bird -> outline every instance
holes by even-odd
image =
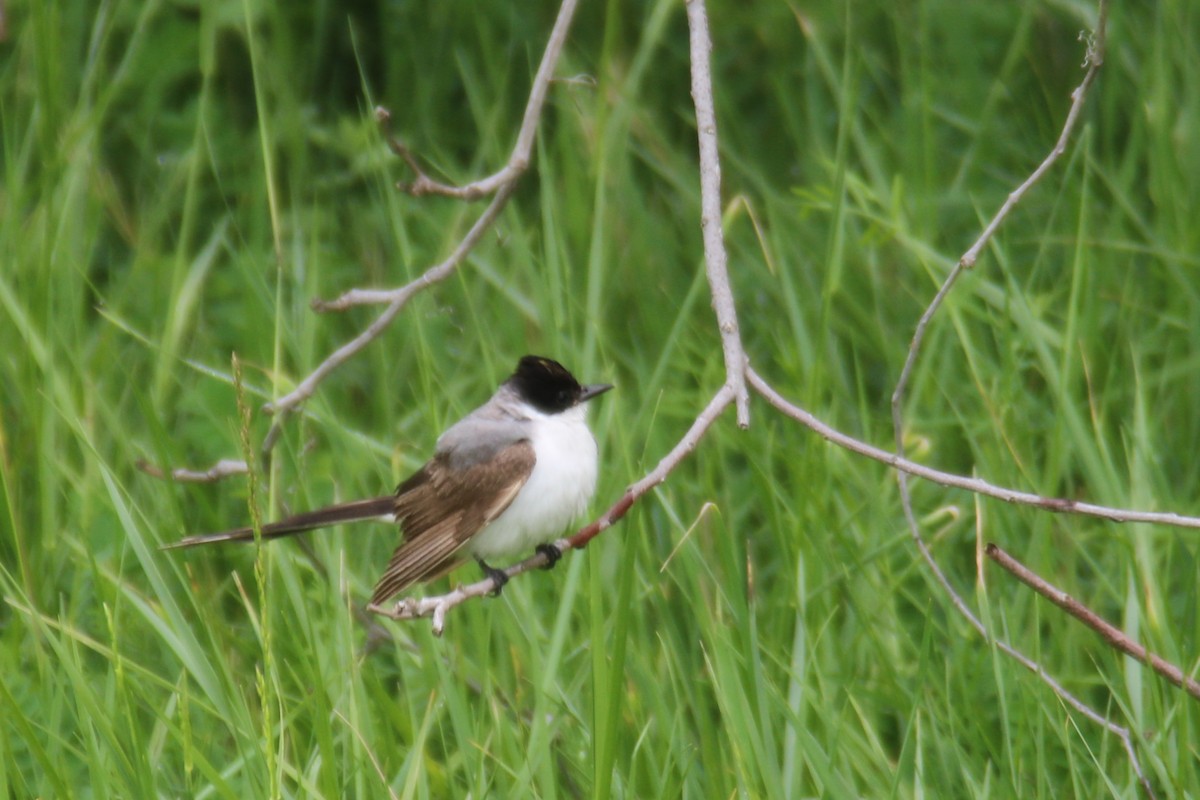
[[[493,581],[496,595],[507,581],[506,573],[488,563],[532,549],[545,554],[550,568],[562,554],[551,542],[583,514],[595,491],[599,467],[597,443],[586,421],[587,402],[613,388],[611,384],[581,384],[561,363],[543,356],[525,355],[489,400],[444,431],[437,439],[433,456],[390,495],[348,502],[297,514],[261,527],[261,539],[268,540],[350,522],[385,518],[399,524],[402,537],[373,592],[370,605],[379,606],[417,583],[434,580],[473,558]],[[254,527],[242,527],[215,533],[192,535],[165,545],[166,550],[234,541],[254,541]]]

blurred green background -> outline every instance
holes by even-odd
[[[269,546],[161,553],[158,544],[248,520],[246,481],[184,486],[149,478],[135,464],[201,467],[242,454],[230,354],[242,359],[256,447],[271,422],[257,407],[289,390],[380,310],[314,315],[310,299],[406,282],[449,254],[484,205],[402,195],[393,184],[411,178],[372,121],[375,103],[392,109],[395,131],[436,178],[466,183],[505,163],[556,8],[552,3],[33,2],[7,2],[0,74],[0,795],[10,797],[1139,797],[1123,747],[968,628],[913,551],[890,471],[834,448],[756,400],[750,431],[723,417],[693,456],[620,524],[554,570],[513,581],[502,597],[455,609],[440,640],[424,622],[366,625],[356,614],[397,539],[386,527],[350,528]],[[889,448],[889,401],[915,322],[952,264],[1057,139],[1097,10],[1090,2],[718,2],[710,6],[730,269],[750,360],[780,391],[844,431]],[[493,229],[452,279],[416,297],[381,339],[331,376],[284,430],[260,498],[266,516],[388,491],[429,455],[438,430],[486,398],[524,352],[552,355],[585,379],[618,384],[591,412],[605,461],[594,514],[659,461],[724,379],[704,275],[684,5],[610,1],[579,9],[540,125],[533,168]],[[1197,515],[1200,478],[1200,7],[1184,0],[1113,5],[1108,58],[1065,157],[1016,212],[932,325],[907,406],[909,452],[932,465],[1047,495]],[[1200,796],[1197,704],[992,568],[976,573],[976,543],[994,540],[1193,676],[1199,663],[1197,533],[1035,512],[916,483],[916,507],[940,564],[992,627],[1093,707],[1134,732],[1138,755],[1160,796]]]

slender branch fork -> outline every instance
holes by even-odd
[[[687,0],[687,15],[689,24],[692,89],[698,135],[701,190],[701,220],[707,279],[722,341],[727,380],[734,391],[738,425],[743,428],[749,427],[749,403],[745,380],[745,369],[748,362],[743,346],[727,266],[727,256],[722,229],[721,196],[721,174],[710,65],[712,44],[703,0]]]
[[[458,268],[502,211],[530,162],[533,144],[549,86],[577,6],[577,0],[563,0],[532,84],[521,127],[508,163],[493,175],[462,187],[453,187],[434,181],[424,174],[409,151],[391,135],[390,114],[383,108],[376,109],[376,115],[389,141],[389,146],[402,157],[418,175],[412,184],[400,186],[415,194],[437,194],[463,199],[473,199],[492,194],[493,199],[451,255],[408,284],[393,290],[351,290],[332,301],[314,301],[313,306],[316,311],[339,311],[364,304],[386,304],[385,310],[360,334],[335,351],[289,393],[264,406],[264,412],[276,415],[262,445],[263,456],[269,455],[282,431],[283,418],[311,396],[326,377],[381,335],[414,295],[450,277]]]

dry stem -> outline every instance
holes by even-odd
[[[205,470],[200,470],[185,468],[176,468],[166,472],[161,468],[145,460],[140,460],[135,464],[138,469],[156,478],[173,480],[179,482],[194,482],[199,483],[216,482],[230,476],[247,474],[249,470],[245,460],[221,459],[211,467]]]
[[[452,187],[436,183],[425,176],[402,145],[389,136],[389,141],[417,172],[420,190],[414,193],[434,193],[467,199],[494,193],[492,201],[451,255],[407,285],[390,290],[352,289],[333,301],[314,301],[313,308],[319,311],[335,311],[365,304],[387,304],[386,308],[363,332],[330,355],[292,391],[264,407],[264,412],[277,415],[264,439],[262,450],[265,457],[272,450],[281,432],[281,426],[286,415],[311,396],[324,378],[380,336],[413,295],[449,277],[461,264],[486,231],[494,222],[512,194],[517,182],[528,166],[539,120],[543,110],[547,91],[577,5],[577,0],[563,0],[531,87],[521,128],[509,162],[494,175],[463,187]],[[384,109],[377,109],[377,119],[390,132],[390,116]]]
[[[701,219],[707,279],[722,341],[727,381],[734,391],[738,425],[743,428],[749,427],[749,403],[744,372],[748,361],[741,339],[736,310],[727,268],[727,257],[722,228],[721,199],[721,173],[710,67],[712,46],[704,0],[688,0],[687,6],[690,40],[692,91],[697,123],[701,188]]]
[[[1123,632],[1066,592],[1054,586],[995,544],[989,543],[985,550],[987,556],[1022,582],[1097,632],[1112,647],[1148,665],[1173,684],[1183,689],[1200,701],[1200,683],[1183,673],[1181,668],[1150,652],[1143,646],[1132,640]]]

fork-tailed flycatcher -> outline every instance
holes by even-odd
[[[612,388],[609,384],[581,385],[564,366],[546,357],[524,356],[513,373],[487,402],[445,431],[437,440],[435,455],[391,495],[330,506],[262,526],[261,537],[266,540],[342,523],[385,517],[401,525],[403,536],[373,594],[371,604],[380,604],[418,582],[437,578],[472,556],[495,582],[497,593],[508,578],[503,571],[489,566],[488,560],[508,557],[534,547],[547,555],[551,566],[562,553],[550,543],[583,513],[594,492],[598,469],[597,444],[586,423],[586,402]],[[218,533],[190,536],[166,547],[175,548],[229,541],[253,541],[253,528],[245,527]]]

